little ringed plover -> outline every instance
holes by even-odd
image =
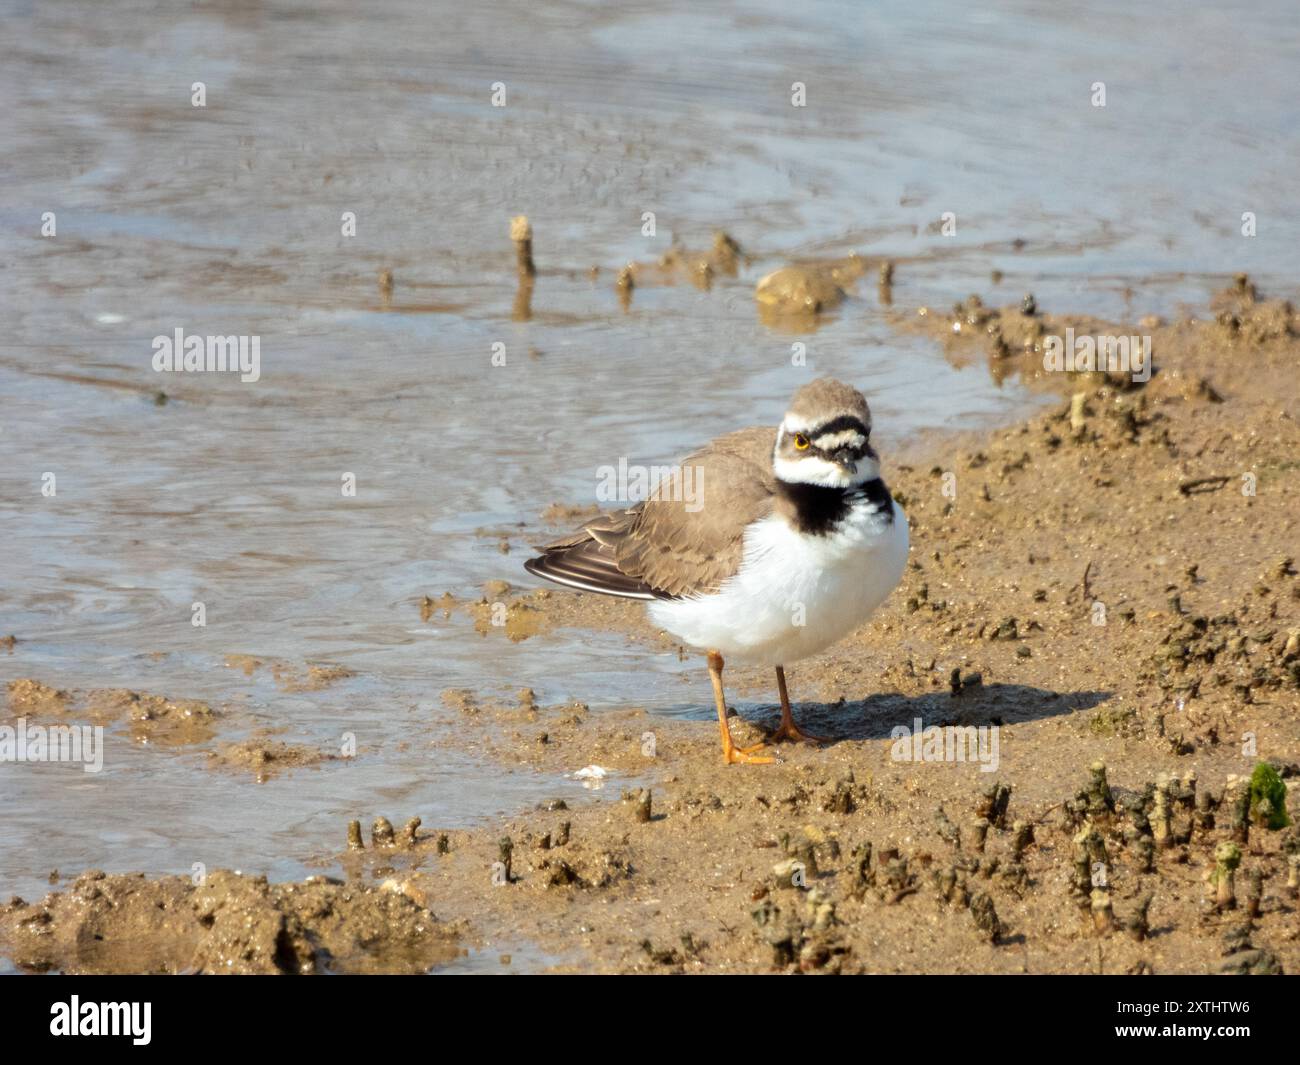
[[[870,445],[871,417],[864,395],[840,381],[822,377],[798,389],[779,427],[744,429],[721,436],[687,457],[674,475],[661,481],[643,503],[595,518],[571,536],[548,545],[524,566],[532,574],[581,590],[648,601],[651,620],[684,643],[706,651],[726,763],[763,763],[775,760],[758,752],[764,745],[738,749],[730,737],[722,681],[724,656],[775,668],[783,722],[769,740],[816,741],[794,724],[783,666],[827,648],[865,621],[901,580],[909,548],[908,521],[881,479],[877,454]],[[691,474],[698,490],[692,504],[685,503],[678,479]]]

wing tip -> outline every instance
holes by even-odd
[[[524,561],[523,565],[526,571],[533,575],[554,583],[577,590],[614,597],[649,601],[661,598],[652,590],[644,590],[634,589],[620,590],[601,585],[578,574],[568,572],[550,565],[553,557],[563,558],[562,554],[553,556],[548,553]]]

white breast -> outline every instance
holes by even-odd
[[[783,665],[823,650],[863,623],[899,582],[907,559],[909,540],[906,516],[894,502],[892,524],[865,499],[827,536],[802,535],[776,514],[754,525],[747,533],[741,568],[717,593],[692,599],[656,601],[648,607],[653,622],[693,647],[719,650],[725,657],[752,664]]]

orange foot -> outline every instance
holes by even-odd
[[[748,747],[741,748],[730,745],[724,746],[723,752],[725,764],[773,764],[777,760],[771,756],[761,755],[754,753],[766,745],[762,743]]]
[[[807,733],[799,728],[791,718],[782,722],[775,732],[768,737],[768,743],[777,743],[785,741],[819,744],[829,742],[826,738]]]

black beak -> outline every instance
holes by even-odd
[[[856,470],[856,465],[858,458],[857,452],[853,448],[843,447],[834,452],[832,456],[837,465],[838,465],[848,473],[854,473]]]

